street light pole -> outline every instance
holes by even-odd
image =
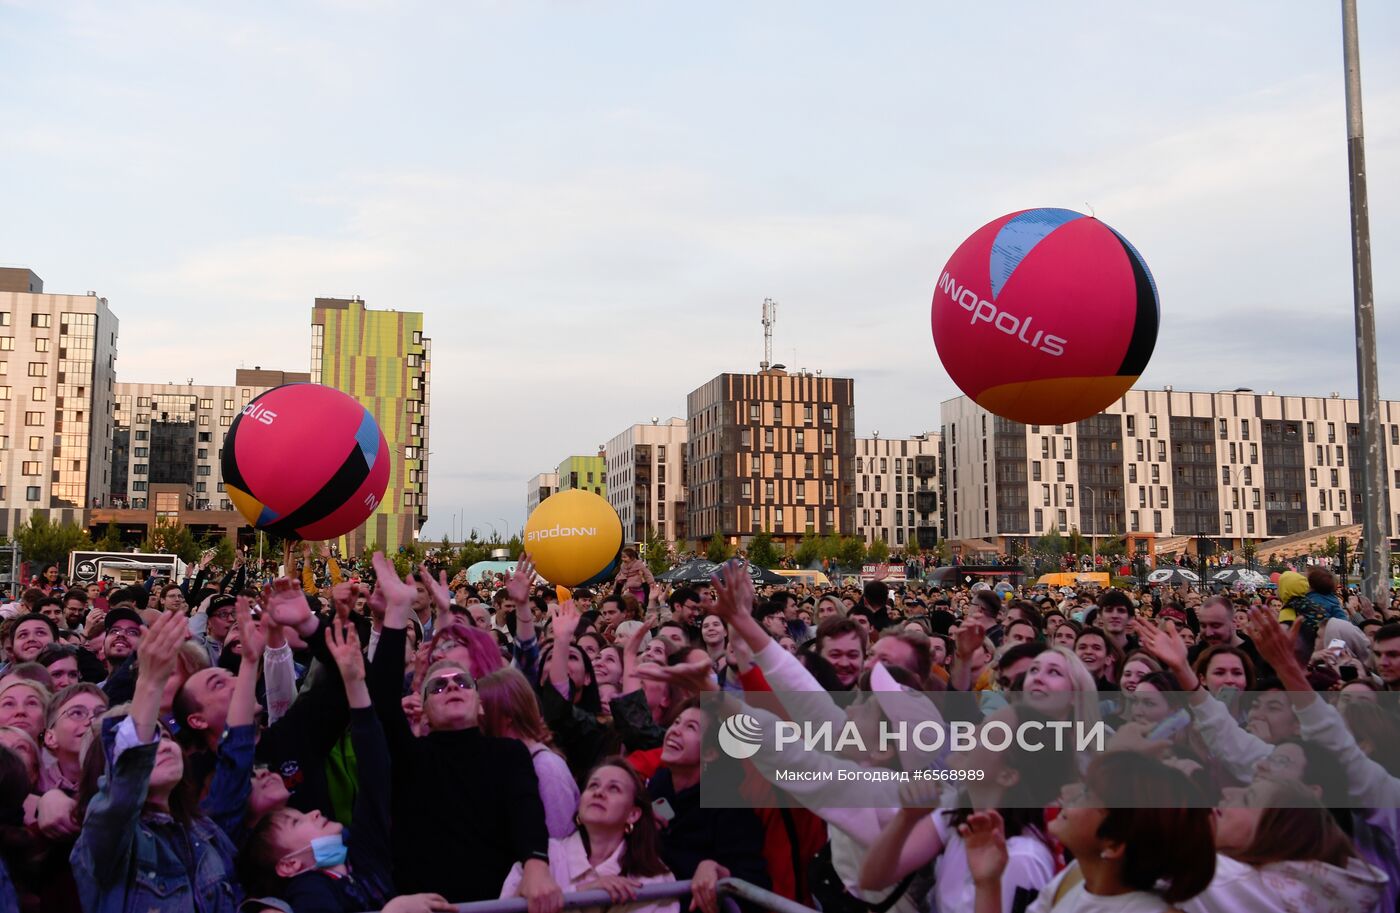
[[[1390,567],[1384,510],[1385,481],[1382,476],[1380,410],[1365,157],[1356,0],[1342,0],[1343,44],[1351,209],[1354,299],[1363,491],[1363,538],[1365,569],[1363,592],[1378,603],[1388,598]]]

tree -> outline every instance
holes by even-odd
[[[1328,535],[1320,551],[1323,557],[1333,558],[1337,556],[1339,552],[1338,539],[1334,536]]]
[[[748,559],[754,565],[765,569],[776,567],[780,559],[778,551],[774,545],[772,535],[766,531],[760,531],[750,541],[748,548]]]
[[[92,549],[92,541],[88,532],[73,523],[54,524],[45,516],[36,513],[24,524],[17,528],[14,535],[15,540],[19,545],[24,559],[30,562],[45,565],[50,563],[61,564],[71,552]]]
[[[809,529],[803,536],[796,549],[794,556],[798,567],[802,569],[808,569],[819,562],[822,556],[820,539],[819,541],[813,531]]]
[[[718,563],[728,560],[732,554],[732,550],[719,531],[716,531],[707,546],[707,559],[713,562]]]
[[[512,535],[505,545],[509,555],[510,560],[514,561],[518,559],[524,550],[522,541],[519,535]]]
[[[866,546],[862,538],[855,536],[848,536],[839,538],[835,557],[838,563],[847,570],[858,571],[866,559]]]
[[[159,517],[155,526],[151,528],[141,545],[141,550],[147,552],[173,554],[186,564],[199,560],[201,548],[188,528],[178,522],[171,522]]]
[[[669,550],[666,542],[659,534],[655,527],[648,527],[644,540],[641,544],[642,556],[653,575],[663,573],[670,568]]]
[[[871,543],[867,551],[867,560],[873,563],[888,563],[890,556],[890,549],[888,543],[882,538],[878,538]]]
[[[199,547],[201,552],[211,549],[215,552],[210,562],[213,566],[225,569],[231,568],[236,557],[236,550],[234,544],[227,536],[213,532],[209,532],[199,541]]]
[[[98,551],[109,552],[120,552],[124,550],[125,546],[122,540],[120,529],[114,521],[109,521],[101,537],[94,544],[93,548]]]

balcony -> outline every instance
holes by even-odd
[[[930,513],[938,509],[938,497],[935,492],[919,490],[915,496],[915,505],[917,510],[921,513]]]

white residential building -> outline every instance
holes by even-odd
[[[607,497],[622,521],[624,542],[642,543],[650,527],[671,546],[686,538],[686,468],[687,420],[675,416],[664,422],[656,420],[649,424],[635,424],[613,437],[604,447]]]
[[[942,435],[936,432],[928,432],[909,438],[855,438],[855,503],[856,531],[868,544],[880,539],[896,551],[909,544],[928,549],[936,547],[941,521],[939,457]]]
[[[536,474],[527,483],[527,518],[539,505],[543,501],[558,491],[558,474],[554,472]]]
[[[999,538],[1005,545],[1038,537],[1053,529],[1099,535],[1207,536],[1227,545],[1360,521],[1361,479],[1358,402],[1352,399],[1258,394],[1248,390],[1212,393],[1166,390],[1132,390],[1103,413],[1071,425],[1024,425],[993,416],[965,396],[941,404],[947,458],[943,468],[949,539]],[[1382,448],[1388,536],[1400,534],[1400,401],[1381,402]]]

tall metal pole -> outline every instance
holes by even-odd
[[[1357,20],[1356,0],[1342,0],[1343,40],[1351,211],[1354,296],[1363,490],[1363,527],[1365,572],[1362,585],[1363,592],[1378,604],[1388,601],[1390,570],[1389,551],[1383,497],[1385,481],[1382,477],[1380,409],[1371,260]]]

